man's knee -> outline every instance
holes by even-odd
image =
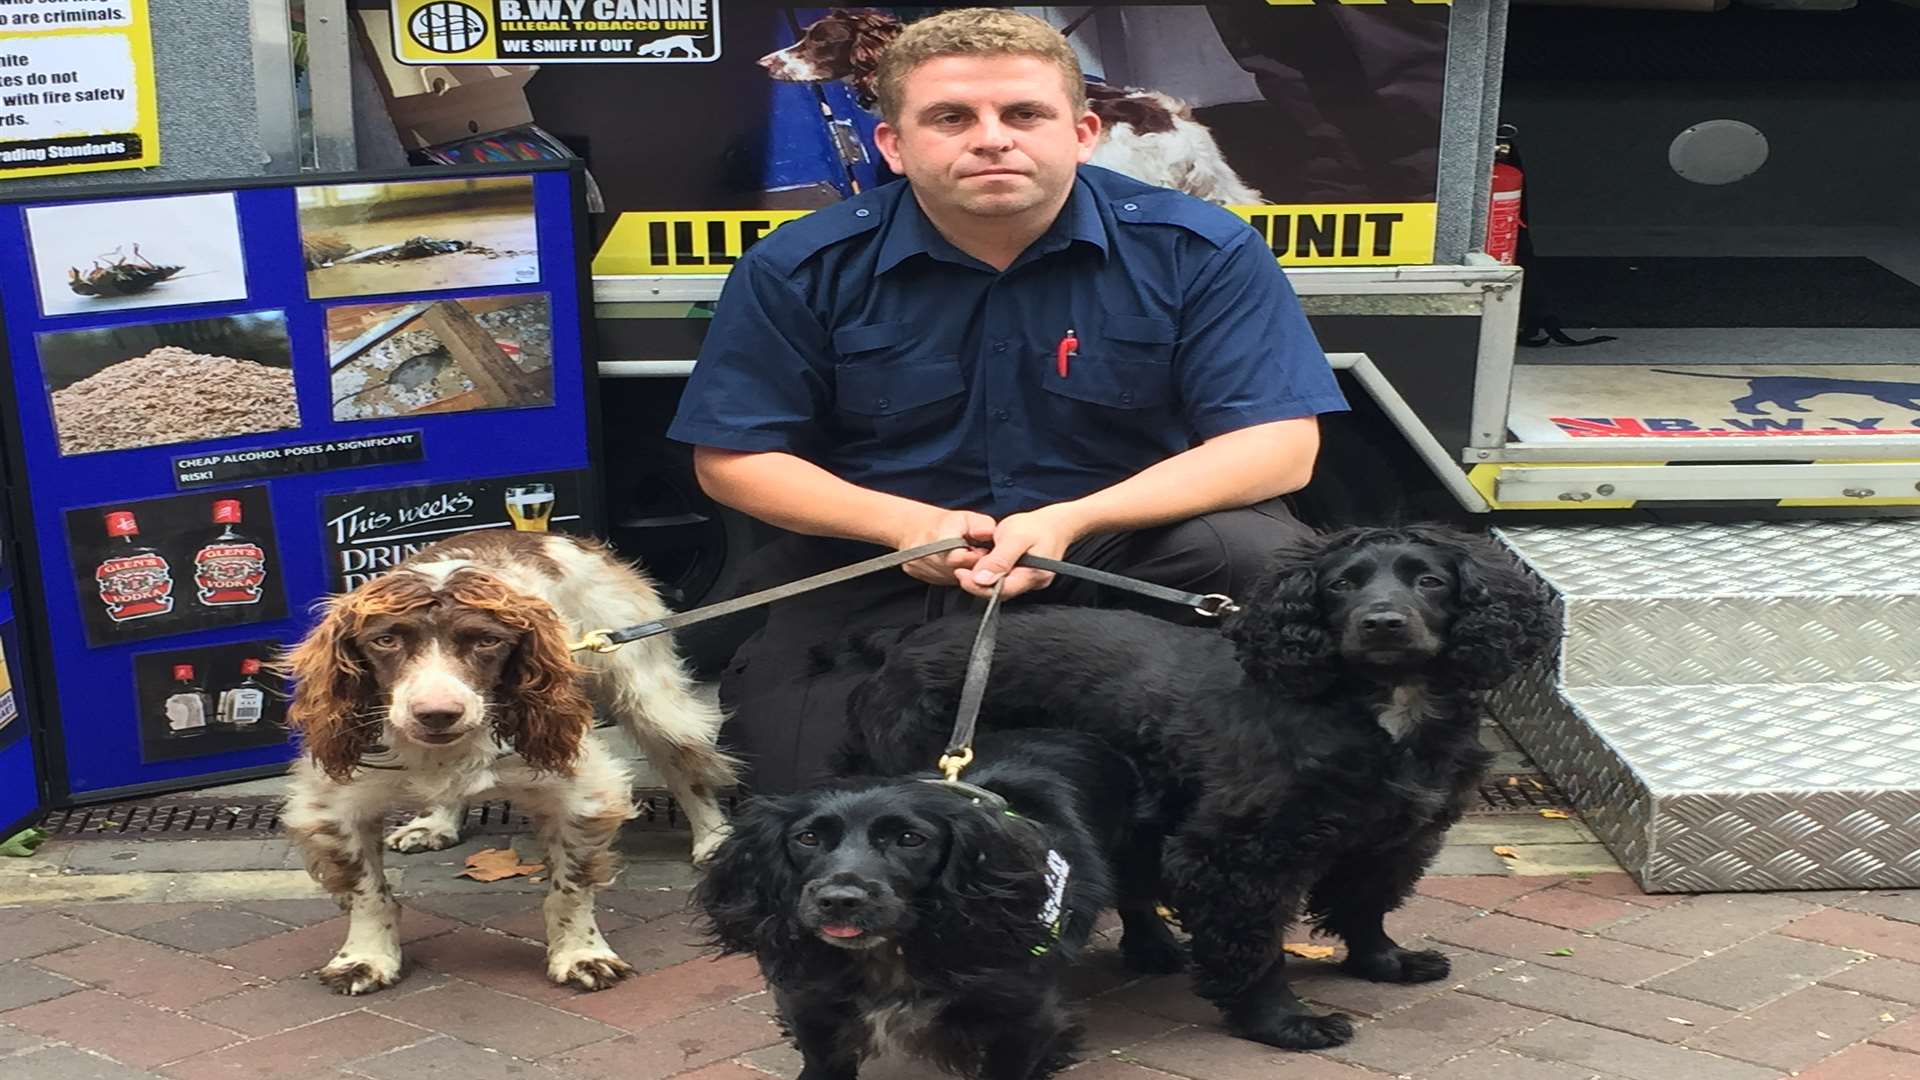
[[[1206,559],[1216,566],[1208,591],[1232,594],[1245,589],[1264,569],[1275,550],[1311,534],[1312,530],[1294,516],[1283,500],[1277,499],[1261,504],[1203,515],[1177,526],[1182,531],[1181,542],[1196,545]]]

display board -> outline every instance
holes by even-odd
[[[1226,206],[1259,230],[1278,259],[1290,266],[1393,265],[1429,263],[1434,255],[1438,167],[1450,7],[1447,3],[1230,0],[1218,3],[1136,3],[1059,6],[1002,5],[1042,18],[1062,31],[1079,56],[1094,109],[1106,128],[1092,162]],[[895,178],[875,148],[874,58],[906,25],[953,5],[825,7],[728,0],[701,10],[714,24],[692,51],[661,50],[644,58],[585,49],[527,60],[542,67],[525,88],[535,122],[584,154],[607,200],[606,234],[593,263],[597,275],[723,274],[746,248],[787,221]],[[405,24],[393,30],[401,62],[420,63]],[[573,32],[563,18],[541,23],[554,36]],[[646,42],[663,28],[626,35]]]
[[[325,177],[213,189],[136,189],[0,205],[0,299],[4,312],[14,521],[32,566],[22,577],[23,616],[35,625],[49,773],[55,799],[77,799],[275,769],[292,754],[284,727],[285,692],[269,663],[308,628],[316,600],[369,579],[427,543],[477,527],[596,531],[593,366],[585,351],[584,178],[577,163],[502,168],[422,169],[388,177]]]

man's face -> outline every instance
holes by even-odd
[[[1065,202],[1077,165],[1090,159],[1099,133],[1099,119],[1090,113],[1075,115],[1060,69],[1035,56],[938,57],[915,68],[904,81],[899,123],[878,125],[875,143],[893,170],[909,178],[919,199],[934,217],[947,210],[985,218],[1013,217],[1036,209],[1056,209]]]

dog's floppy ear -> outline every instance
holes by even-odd
[[[1318,566],[1328,553],[1339,546],[1336,537],[1310,536],[1276,549],[1263,572],[1246,595],[1235,598],[1240,610],[1226,618],[1221,631],[1234,644],[1237,657],[1251,679],[1296,697],[1311,697],[1325,690],[1333,681],[1337,668],[1335,636],[1328,631],[1319,598]]]
[[[878,66],[881,54],[903,28],[897,17],[888,14],[858,11],[845,13],[853,38],[850,55],[853,72],[849,79],[857,103],[864,108],[873,108],[878,102],[877,88]]]
[[[294,647],[276,660],[274,669],[295,684],[286,724],[299,735],[304,751],[336,782],[346,783],[361,759],[376,745],[384,725],[371,714],[380,690],[352,640],[370,618],[380,615],[398,615],[428,602],[432,590],[413,574],[391,573],[368,582],[351,592],[332,597],[322,606],[320,622]]]
[[[1558,635],[1548,591],[1539,579],[1520,565],[1515,557],[1490,539],[1449,530],[1433,534],[1429,541],[1452,551],[1455,565],[1458,611],[1439,670],[1458,679],[1465,689],[1482,690],[1494,688],[1552,646]]]
[[[927,977],[938,978],[940,970],[974,970],[1000,962],[1012,964],[1032,955],[1034,947],[1052,943],[1052,936],[1040,917],[1049,893],[1044,871],[1047,848],[1038,826],[983,807],[962,805],[955,794],[956,808],[944,817],[951,831],[947,861],[933,887],[938,895],[922,896],[924,917],[914,934],[915,971],[925,968]]]
[[[731,820],[731,832],[714,851],[692,895],[706,940],[728,954],[757,952],[770,961],[789,950],[802,932],[796,917],[801,883],[787,852],[787,828],[798,809],[797,797],[756,796],[742,805]]]

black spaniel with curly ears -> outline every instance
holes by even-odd
[[[1097,917],[1123,894],[1137,897],[1127,921],[1132,954],[1159,950],[1164,969],[1178,970],[1180,944],[1151,910],[1159,838],[1133,763],[1095,737],[1063,730],[985,735],[964,780],[1006,800],[1004,810],[929,777],[849,778],[794,795],[754,799],[736,817],[694,895],[710,940],[727,953],[754,953],[775,994],[783,1024],[805,1059],[801,1080],[853,1080],[862,1061],[893,1049],[914,1055],[957,1075],[985,1080],[1037,1080],[1068,1064],[1078,1030],[1060,990],[1059,973],[1085,945]],[[1143,909],[1152,924],[1135,922]]]
[[[1295,1050],[1336,1046],[1352,1037],[1347,1017],[1311,1013],[1285,981],[1282,931],[1301,914],[1347,943],[1346,971],[1375,981],[1418,982],[1444,978],[1450,965],[1440,952],[1403,950],[1384,930],[1383,918],[1410,895],[1490,759],[1478,742],[1482,695],[1553,644],[1557,633],[1545,589],[1493,542],[1447,528],[1351,528],[1277,551],[1266,573],[1220,630],[1181,627],[1136,612],[1046,607],[1004,615],[981,723],[984,729],[1057,727],[1097,734],[1138,762],[1155,792],[1164,830],[1162,894],[1190,936],[1196,991],[1219,1006],[1233,1034]],[[974,619],[957,617],[928,624],[901,637],[852,698],[847,767],[890,770],[939,752],[951,721],[974,631]]]

